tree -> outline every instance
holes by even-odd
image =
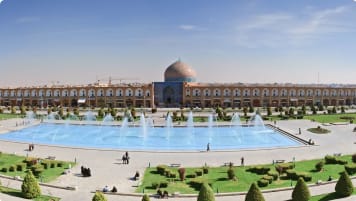
[[[335,192],[339,195],[343,197],[345,197],[350,196],[353,192],[353,185],[346,171],[342,172],[340,177],[335,187]]]
[[[303,179],[303,178],[300,177],[298,180],[296,185],[292,193],[292,200],[295,201],[308,201],[310,198],[310,193],[308,188],[306,184]]]
[[[271,108],[269,107],[267,107],[267,116],[271,116],[272,114]]]
[[[21,187],[22,191],[23,197],[29,199],[35,198],[41,195],[41,190],[37,181],[32,173],[32,171],[28,171],[24,179]]]
[[[146,194],[144,194],[142,198],[142,201],[150,201],[150,199],[148,195]]]
[[[247,194],[246,193],[245,201],[265,201],[265,200],[261,192],[256,184],[257,183],[252,183]]]
[[[94,196],[93,195],[92,201],[107,201],[107,199],[102,192],[97,191]]]
[[[199,193],[197,201],[215,201],[215,197],[213,191],[206,181],[205,183],[203,183],[199,192]]]

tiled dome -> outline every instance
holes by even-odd
[[[179,60],[175,62],[168,67],[167,68],[164,74],[164,80],[170,82],[168,81],[179,82],[192,82],[196,81],[196,72],[188,65]]]

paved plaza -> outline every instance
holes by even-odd
[[[295,120],[291,121],[280,121],[276,122],[276,126],[284,130],[297,135],[299,127],[303,133],[297,136],[305,140],[312,139],[317,144],[314,146],[305,145],[300,147],[296,147],[273,149],[218,151],[214,151],[214,145],[212,143],[210,152],[206,152],[204,147],[200,150],[185,152],[145,152],[132,150],[105,150],[85,149],[40,145],[35,144],[35,149],[31,152],[27,152],[28,144],[0,141],[0,151],[7,153],[14,153],[20,155],[27,155],[37,157],[45,158],[49,156],[56,156],[56,160],[75,161],[79,164],[72,168],[70,174],[61,176],[50,184],[66,187],[67,186],[77,188],[73,191],[41,186],[43,193],[59,197],[64,201],[83,200],[91,200],[94,191],[108,185],[109,187],[116,186],[120,195],[107,195],[108,200],[139,201],[143,197],[139,193],[135,197],[135,192],[138,181],[129,180],[138,170],[142,175],[146,167],[162,164],[180,163],[183,167],[194,166],[201,166],[205,164],[212,166],[220,166],[227,162],[232,162],[238,165],[241,157],[245,157],[245,165],[262,164],[272,163],[273,160],[282,160],[291,161],[295,157],[296,161],[308,159],[322,158],[328,154],[340,153],[345,154],[352,154],[356,152],[356,136],[352,129],[356,126],[352,124],[342,125],[333,125],[326,127],[333,132],[326,135],[315,135],[305,130],[321,124],[307,120]],[[267,200],[272,201],[287,200],[291,198],[291,190],[263,194]],[[17,121],[23,121],[20,119],[13,119],[9,120],[0,121],[0,133],[8,132],[10,130],[19,129],[15,126]],[[334,191],[335,184],[333,184],[310,187],[312,195],[322,194]],[[3,185],[19,189],[21,188],[21,182],[15,180],[0,178]],[[231,196],[217,196],[216,201],[244,200],[245,195],[233,195]],[[92,172],[92,177],[80,177],[80,166],[85,166],[90,168]],[[121,164],[121,158],[125,151],[128,151],[131,159],[128,165]],[[0,201],[25,200],[7,195],[0,194]],[[191,201],[196,200],[196,196],[191,198],[169,198],[169,200],[176,201]],[[161,117],[162,114],[157,114],[155,124],[163,124],[164,122]],[[339,200],[356,200],[356,196]],[[356,185],[356,179],[353,179],[354,185]]]

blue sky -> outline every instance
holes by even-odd
[[[219,1],[210,0],[80,0],[0,0],[0,65],[1,73],[0,86],[21,86],[49,84],[54,81],[59,83],[78,84],[92,83],[98,78],[103,79],[110,76],[116,78],[139,78],[139,80],[127,80],[127,82],[146,82],[163,80],[163,73],[166,67],[179,58],[197,71],[199,82],[282,83],[286,82],[299,83],[336,83],[356,83],[356,2],[352,0],[226,0]]]

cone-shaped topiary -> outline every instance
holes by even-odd
[[[201,189],[200,189],[197,201],[215,201],[215,197],[213,191],[209,185],[206,182],[201,185]]]
[[[24,179],[21,187],[22,191],[23,197],[29,199],[35,198],[41,195],[41,190],[37,181],[32,173],[32,171],[28,171]]]
[[[310,198],[310,193],[308,187],[304,181],[302,177],[299,177],[299,178],[295,187],[292,193],[292,200],[295,201],[308,201]]]
[[[256,184],[257,183],[252,183],[247,194],[246,193],[245,201],[265,201],[265,200],[261,192]]]
[[[92,201],[107,201],[107,199],[102,192],[97,191],[94,196],[93,195]]]
[[[146,194],[144,194],[142,198],[142,201],[150,201],[150,199],[148,195]]]
[[[353,192],[353,185],[349,177],[349,176],[345,170],[344,172],[342,172],[340,177],[335,187],[335,192],[340,196],[345,197],[350,196]]]

